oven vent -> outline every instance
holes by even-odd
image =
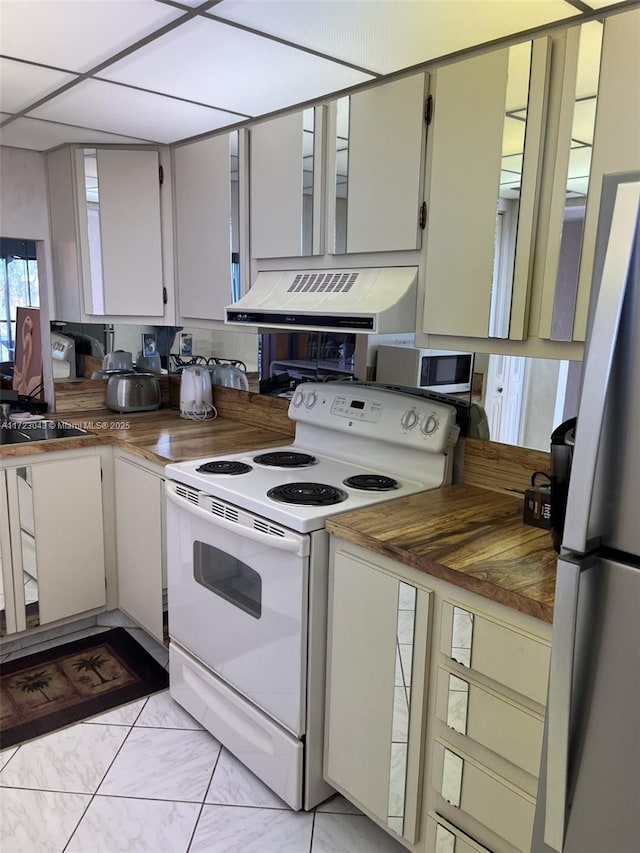
[[[256,530],[264,534],[284,538],[286,535],[284,531],[272,525],[265,521],[254,519],[253,526]]]
[[[306,292],[348,292],[358,278],[359,272],[324,272],[320,273],[301,273],[296,275],[287,292]]]
[[[176,495],[193,504],[198,505],[199,501],[199,491],[192,489],[180,484],[175,484],[175,491]]]
[[[238,523],[239,519],[239,514],[237,509],[231,507],[207,497],[206,502],[205,509],[215,515],[228,521]]]

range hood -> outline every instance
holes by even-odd
[[[295,330],[338,331],[356,333],[392,333],[411,332],[415,331],[417,266],[375,268],[279,271],[260,271],[250,291],[237,302],[225,308],[225,323],[232,325],[245,325]]]

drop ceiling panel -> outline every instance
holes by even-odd
[[[101,78],[122,82],[254,116],[283,108],[370,80],[371,76],[226,25],[202,18],[184,23],[178,30],[158,39],[100,73]]]
[[[364,3],[359,0],[345,0],[328,3],[323,0],[270,0],[224,0],[210,11],[218,17],[246,25],[374,71],[386,74],[491,40],[579,15],[578,10],[563,0],[486,0],[478,4],[478,14],[473,13],[473,4],[466,0],[394,0],[390,2]]]
[[[216,129],[232,123],[237,117],[221,111],[97,80],[86,80],[36,109],[31,116],[76,125],[82,125],[162,143],[167,143]]]
[[[69,142],[87,143],[138,144],[147,142],[147,140],[98,131],[86,128],[27,118],[19,118],[0,130],[0,145],[43,151],[50,149]],[[8,117],[3,115],[2,120]]]
[[[0,54],[37,62],[76,72],[85,71],[157,29],[181,16],[185,12],[151,0],[57,0],[51,3],[45,0],[2,0],[1,17]]]
[[[16,113],[71,80],[76,79],[75,75],[7,59],[0,58],[0,106],[4,112]]]

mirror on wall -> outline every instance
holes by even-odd
[[[489,440],[549,452],[551,432],[561,423],[577,414],[579,394],[582,372],[582,362],[498,355],[476,354],[475,369],[479,376],[479,392],[474,397],[474,401],[486,414]]]
[[[122,324],[82,324],[51,322],[54,377],[57,381],[76,379],[103,379],[98,376],[105,354],[117,350],[123,350],[132,354],[133,361],[139,363],[142,355],[142,338],[154,337],[155,350],[160,357],[162,373],[174,372],[183,364],[194,360],[215,358],[240,361],[245,365],[249,375],[255,374],[257,382],[259,340],[257,335],[221,329],[210,330],[193,327],[178,327]],[[143,369],[150,369],[145,361]]]
[[[497,205],[494,258],[488,336],[505,339],[509,337],[520,195],[523,168],[531,67],[532,42],[525,42],[509,47],[506,101],[502,139],[501,166]]]

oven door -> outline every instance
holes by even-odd
[[[186,486],[168,481],[166,485],[167,503],[167,547],[169,624],[170,636],[226,682],[296,735],[304,734],[309,556],[309,535],[301,535]]]

